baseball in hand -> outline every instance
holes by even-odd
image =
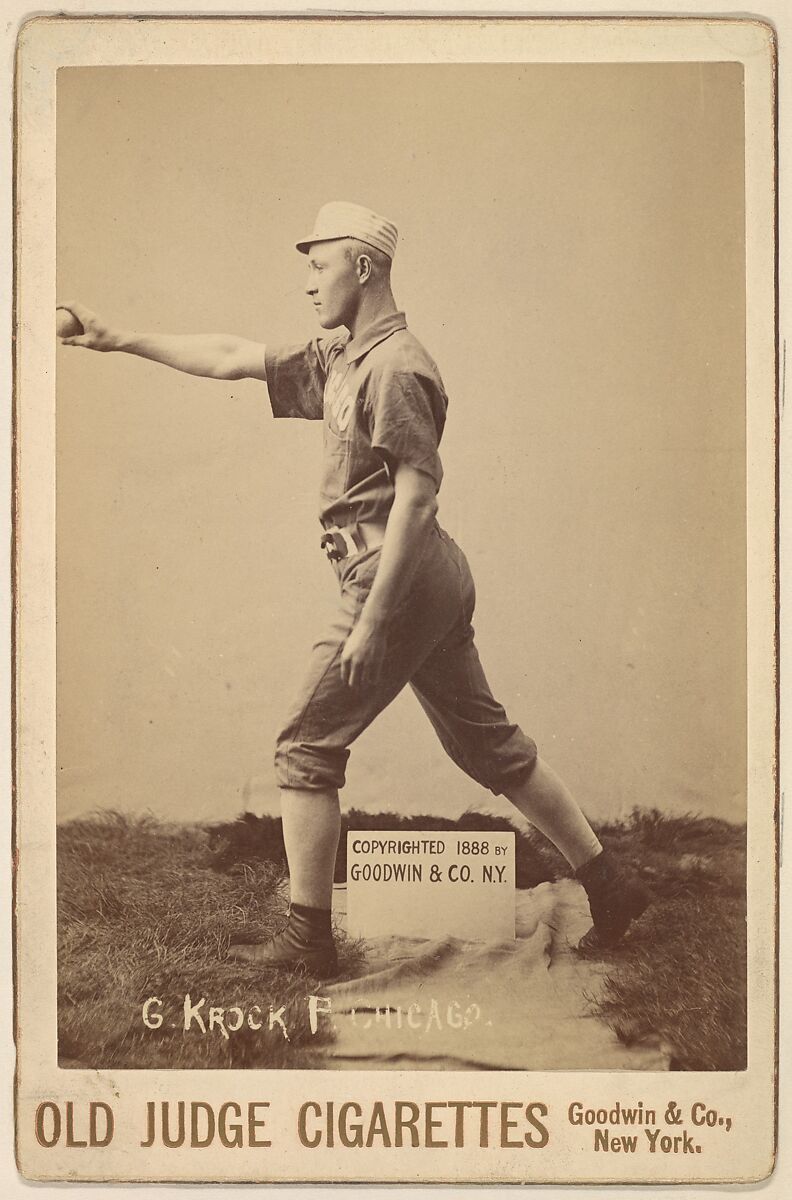
[[[56,332],[58,337],[63,338],[67,338],[77,336],[84,332],[84,328],[80,322],[69,309],[60,307],[56,309]]]

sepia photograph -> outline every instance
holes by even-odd
[[[244,1025],[229,1038],[197,1021],[164,1034],[140,1016],[150,994],[175,1012],[198,987],[211,1008],[282,1003],[313,973],[343,1005],[385,1010],[365,1053],[376,1061],[535,1067],[613,1065],[735,1070],[745,1066],[745,403],[742,68],[731,64],[62,69],[58,83],[58,781],[60,1056],[91,1066],[288,1065],[319,1049],[306,1021],[289,1044]],[[333,882],[347,883],[337,852],[342,811],[345,828],[373,831],[362,854],[381,868],[415,865],[419,837],[470,844],[459,857],[477,869],[490,831],[516,829],[520,932],[510,951],[446,937],[424,880],[425,937],[401,941],[398,887],[369,950],[332,935]],[[494,1019],[427,1037],[393,1025],[390,992],[492,1011]],[[608,964],[597,1022],[582,998]],[[467,905],[478,908],[492,889],[476,871]]]
[[[293,1158],[271,1178],[322,1178],[330,1153],[458,1149],[453,1169],[438,1161],[426,1179],[484,1178],[466,1151],[521,1147],[539,1178],[614,1178],[613,1154],[635,1155],[628,1178],[718,1177],[715,1160],[735,1157],[732,1105],[774,1038],[769,976],[749,1026],[756,910],[748,867],[761,836],[767,882],[774,874],[773,691],[756,670],[772,653],[772,589],[773,393],[766,385],[772,329],[751,342],[748,279],[758,253],[747,164],[746,52],[657,54],[640,53],[531,56],[531,36],[514,62],[450,50],[443,62],[421,49],[422,25],[391,28],[418,52],[380,59],[376,36],[364,52],[292,59],[277,22],[260,22],[269,53],[240,62],[231,21],[228,60],[211,62],[163,20],[180,56],[56,54],[50,144],[54,245],[50,297],[52,606],[46,616],[53,671],[53,793],[38,809],[52,899],[50,1062],[64,1097],[80,1092],[81,1109],[44,1094],[33,1115],[38,1156],[80,1144],[95,1148],[81,1178],[195,1178],[196,1152],[269,1145],[276,1119],[256,1108],[256,1071],[294,1102]],[[135,1166],[105,1171],[117,1125],[111,1095],[77,1083],[90,1077],[161,1080],[138,1098],[132,1126]],[[533,1166],[558,1131],[588,1148],[580,1172]],[[349,1165],[343,1179],[394,1178]],[[212,1178],[254,1178],[238,1163]],[[519,1165],[496,1178],[529,1178]]]

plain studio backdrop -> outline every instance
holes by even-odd
[[[304,341],[319,332],[305,292],[305,260],[292,248],[327,199],[356,200],[386,214],[401,230],[393,275],[397,301],[440,368],[450,397],[439,520],[467,551],[478,586],[478,646],[494,691],[595,818],[619,818],[635,805],[744,820],[746,773],[743,100],[741,65],[727,64],[298,66],[61,69],[58,87],[58,291],[130,329],[167,332],[230,332],[272,343]],[[278,725],[334,598],[335,578],[317,544],[321,424],[271,420],[266,384],[196,379],[135,358],[62,348],[57,377],[58,765],[60,819],[96,809],[147,810],[167,819],[228,819],[244,809],[274,811],[271,751]],[[354,746],[343,803],[367,809],[456,814],[473,805],[508,811],[450,764],[408,689]]]

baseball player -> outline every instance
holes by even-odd
[[[228,380],[250,377],[266,381],[274,417],[323,421],[324,462],[320,493],[321,544],[336,578],[338,601],[334,620],[317,641],[304,678],[278,736],[275,759],[290,880],[290,906],[286,927],[267,943],[233,945],[229,956],[267,968],[300,967],[322,979],[338,972],[331,920],[333,874],[340,829],[339,795],[352,742],[409,683],[451,758],[479,784],[505,797],[563,853],[587,892],[593,925],[579,947],[589,953],[615,943],[648,905],[650,896],[635,879],[626,877],[603,847],[571,794],[491,693],[476,650],[472,626],[474,587],[465,555],[436,521],[442,468],[438,452],[448,403],[437,365],[409,330],[394,300],[390,278],[398,231],[389,220],[357,204],[333,201],[321,208],[312,231],[296,244],[308,263],[307,293],[324,334],[306,343],[274,347],[233,336],[140,334],[113,329],[80,303],[66,303],[83,330],[62,340],[66,345],[134,354],[195,375]]]

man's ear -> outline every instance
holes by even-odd
[[[364,283],[368,281],[372,275],[372,261],[367,255],[362,254],[357,257],[356,266],[359,282]]]

